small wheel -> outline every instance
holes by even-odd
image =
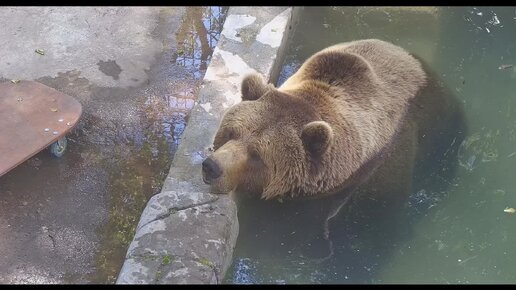
[[[66,137],[63,137],[59,139],[54,143],[50,146],[50,151],[52,155],[59,158],[59,157],[63,156],[65,151],[67,147],[67,141]]]

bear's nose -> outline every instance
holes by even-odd
[[[203,177],[204,182],[209,184],[212,180],[214,180],[218,178],[222,175],[222,171],[218,164],[211,158],[209,157],[203,161],[202,165]]]

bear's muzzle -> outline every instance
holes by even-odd
[[[213,180],[215,180],[219,178],[222,174],[222,170],[218,164],[212,158],[208,157],[203,161],[202,165],[202,169],[203,181],[207,184],[211,184]]]

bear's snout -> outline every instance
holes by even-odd
[[[222,175],[222,170],[218,164],[212,158],[208,157],[203,161],[202,166],[203,177],[203,181],[208,184],[211,184],[212,181],[217,179],[218,178]]]

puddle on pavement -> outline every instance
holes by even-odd
[[[202,7],[189,7],[182,24],[176,34],[176,39],[178,43],[178,49],[174,56],[176,64],[184,66],[197,68],[199,70],[194,72],[195,79],[201,79],[203,76],[219,37],[220,32],[222,29],[225,17],[228,7],[215,7],[208,10]]]
[[[115,282],[142,211],[150,197],[160,192],[195,100],[203,76],[217,42],[227,11],[227,7],[186,7],[179,29],[175,33],[177,45],[163,52],[155,65],[149,72],[149,82],[140,88],[104,88],[96,87],[80,76],[80,71],[60,72],[56,78],[45,77],[37,81],[76,97],[83,104],[83,114],[79,123],[72,133],[67,136],[69,142],[66,154],[61,159],[52,159],[47,151],[43,151],[3,177],[0,190],[4,193],[2,203],[24,206],[24,213],[7,207],[3,213],[6,223],[22,216],[27,220],[23,226],[30,227],[29,235],[21,231],[25,243],[39,251],[32,243],[31,235],[36,235],[44,228],[58,236],[70,228],[76,229],[85,236],[84,241],[77,239],[75,250],[62,246],[67,251],[63,261],[67,266],[50,265],[45,269],[48,282],[111,284]],[[101,71],[117,80],[121,69],[112,59],[98,63]],[[29,210],[30,204],[21,202],[25,200],[35,202],[34,208]],[[60,245],[54,245],[54,250],[61,250]],[[96,236],[90,229],[97,227]],[[19,261],[24,265],[33,261]],[[26,182],[27,176],[31,176],[31,182]]]
[[[143,134],[140,144],[129,138],[129,143],[133,143],[130,158],[117,158],[117,170],[112,170],[109,177],[110,205],[108,221],[98,232],[103,239],[100,250],[96,258],[98,270],[90,282],[97,283],[114,283],[121,267],[128,247],[134,235],[139,218],[149,198],[160,191],[171,164],[172,159],[187,121],[188,115],[193,106],[201,80],[209,63],[212,52],[216,45],[227,11],[227,7],[188,7],[179,29],[176,33],[177,47],[177,52],[171,56],[174,63],[187,69],[196,86],[191,86],[192,82],[176,82],[173,92],[162,94],[150,94],[145,96],[141,110]]]
[[[97,63],[99,70],[105,74],[105,75],[113,77],[114,80],[118,80],[119,76],[122,71],[120,66],[114,60],[102,61],[102,60]]]

